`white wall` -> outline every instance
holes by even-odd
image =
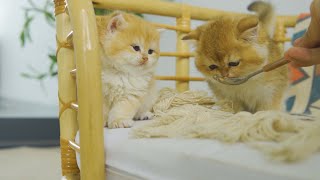
[[[47,70],[49,62],[47,55],[48,50],[51,49],[55,52],[55,36],[54,29],[49,27],[45,22],[42,16],[35,18],[35,21],[32,26],[31,33],[33,40],[33,44],[28,44],[24,49],[20,45],[19,36],[24,20],[24,13],[22,10],[23,7],[27,7],[27,1],[15,0],[8,1],[0,7],[0,95],[4,97],[24,100],[46,104],[57,104],[57,80],[56,78],[44,80],[45,91],[41,89],[39,81],[23,78],[21,75],[22,72],[28,72],[28,66],[31,65],[36,69],[37,69],[41,72]]]
[[[46,71],[49,63],[47,56],[48,49],[55,49],[55,36],[54,29],[49,28],[42,17],[37,17],[32,29],[33,44],[29,44],[24,48],[20,48],[20,43],[18,37],[24,20],[22,7],[26,6],[26,2],[18,0],[10,0],[0,7],[0,96],[53,105],[57,105],[57,78],[47,79],[44,83],[45,87],[45,91],[40,88],[39,82],[21,77],[20,73],[28,71],[27,67],[29,64],[42,71]],[[198,6],[242,12],[246,12],[246,7],[253,0],[179,0],[175,2],[182,2]],[[271,2],[275,5],[276,9],[279,14],[297,14],[301,12],[308,12],[311,0],[272,0]],[[174,58],[161,58],[157,70],[157,74],[164,75],[174,75]],[[175,32],[164,32],[161,42],[161,47],[162,51],[174,51],[176,43],[171,40],[175,39]],[[147,16],[146,18],[153,21],[175,25],[175,20],[171,18],[161,18],[153,16]],[[196,89],[206,89],[206,83],[191,83],[191,88]],[[193,66],[193,61],[190,61],[191,67],[191,74],[194,76],[201,76]],[[174,82],[160,82],[159,87],[169,86],[174,87]],[[203,22],[193,22],[192,26],[195,27]]]

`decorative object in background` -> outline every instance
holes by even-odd
[[[291,77],[290,86],[288,94],[287,103],[287,111],[294,113],[307,113],[311,114],[315,116],[320,116],[320,65],[316,65],[308,67],[302,67],[296,68],[289,65],[289,68]],[[298,19],[297,24],[295,28],[295,32],[292,39],[292,42],[303,35],[305,33],[308,26],[311,20],[309,14],[301,14]]]

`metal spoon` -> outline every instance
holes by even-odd
[[[268,72],[284,65],[289,63],[290,61],[283,58],[280,59],[276,61],[271,63],[264,66],[259,70],[249,74],[249,75],[242,77],[231,78],[223,77],[217,75],[213,76],[214,79],[221,83],[229,85],[239,85],[244,83],[250,79],[250,78],[259,74],[263,72]]]

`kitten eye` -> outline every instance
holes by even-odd
[[[239,65],[240,63],[240,61],[236,62],[229,62],[228,64],[230,67],[234,67]]]
[[[149,49],[148,52],[149,55],[151,55],[154,51],[155,50]]]
[[[132,45],[133,49],[136,51],[140,51],[140,47],[136,45]]]
[[[219,66],[213,64],[209,66],[209,69],[212,70],[219,68],[217,67]]]

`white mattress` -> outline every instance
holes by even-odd
[[[270,161],[261,153],[242,144],[227,145],[213,140],[187,139],[132,139],[128,137],[130,129],[104,129],[105,139],[107,174],[115,178],[108,179],[139,179],[162,180],[208,180],[216,179],[223,180],[235,179],[239,180],[243,179],[248,180],[267,180],[316,179],[320,180],[320,155],[315,155],[311,158],[303,162],[292,164],[285,164]],[[78,161],[79,163],[79,156],[77,156]]]

